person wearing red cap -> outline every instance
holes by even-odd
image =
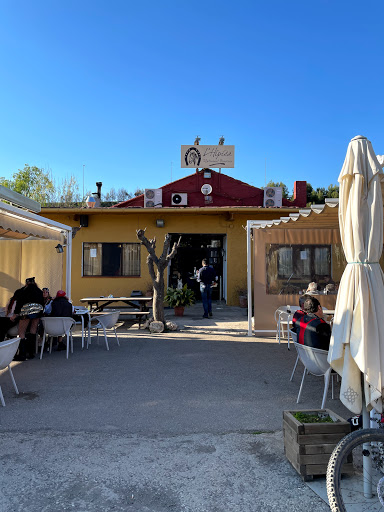
[[[72,317],[73,308],[66,295],[65,291],[59,290],[56,295],[52,302],[52,308],[51,312],[49,316],[56,317]],[[57,349],[58,351],[62,350],[66,350],[66,345],[62,341],[61,335],[58,339],[58,345]]]

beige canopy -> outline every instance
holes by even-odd
[[[66,269],[66,279],[65,288],[70,297],[71,283],[71,253],[72,227],[45,218],[33,213],[0,201],[0,241],[1,245],[0,256],[0,306],[5,307],[14,291],[22,285],[26,277],[35,276],[39,286],[48,286],[53,293],[59,289],[63,288],[63,270]],[[58,254],[54,248],[59,243],[66,246],[65,253]]]
[[[57,240],[62,244],[70,227],[50,220],[22,209],[0,202],[0,237],[16,239],[23,239],[31,236],[46,239]]]
[[[297,307],[299,297],[313,279],[314,275],[319,273],[320,301],[323,306],[329,309],[334,309],[336,301],[336,292],[332,294],[324,294],[326,279],[330,278],[335,283],[339,282],[345,266],[345,260],[341,245],[340,233],[338,225],[338,200],[330,200],[324,205],[317,205],[286,217],[270,221],[248,221],[253,231],[253,288],[254,310],[254,330],[260,332],[277,330],[274,315],[275,310],[280,306],[289,304]]]

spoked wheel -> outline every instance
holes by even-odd
[[[384,429],[365,429],[355,431],[342,439],[333,451],[328,464],[327,473],[327,491],[331,512],[384,512]],[[363,470],[363,460],[368,462]],[[371,497],[366,496],[371,493]]]

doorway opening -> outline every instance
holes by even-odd
[[[199,284],[196,279],[196,271],[200,269],[202,265],[202,259],[206,258],[209,265],[215,269],[217,277],[217,287],[212,288],[212,300],[226,300],[226,270],[225,253],[226,235],[220,234],[191,234],[171,233],[171,246],[181,238],[181,243],[175,256],[171,261],[168,273],[168,286],[175,288],[182,283],[182,285],[187,284],[188,288],[192,289],[198,301],[200,298],[200,291]]]

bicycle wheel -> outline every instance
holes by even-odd
[[[364,429],[353,432],[344,437],[335,448],[328,463],[326,480],[328,500],[332,512],[350,512],[354,511],[365,512],[384,512],[384,429]],[[371,467],[368,473],[363,472],[363,459],[368,456],[371,461]],[[364,497],[364,482],[369,490],[369,481],[371,482],[372,498]]]

